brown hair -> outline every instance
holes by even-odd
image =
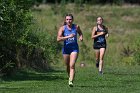
[[[96,18],[96,22],[98,18],[101,18],[103,21],[103,17],[99,16]]]
[[[65,15],[65,19],[63,20],[65,20],[67,16],[71,16],[72,20],[74,20],[74,18],[72,14],[69,13]],[[66,25],[66,22],[64,21],[63,25]]]

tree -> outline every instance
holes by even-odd
[[[10,73],[11,69],[13,68],[20,67],[21,64],[18,61],[18,56],[19,48],[24,45],[28,45],[26,44],[30,42],[27,42],[26,39],[27,35],[28,37],[29,27],[30,23],[31,25],[32,16],[30,14],[29,8],[31,7],[33,3],[32,4],[31,0],[1,0],[0,3],[0,37],[0,63],[0,71],[4,72],[5,73]]]

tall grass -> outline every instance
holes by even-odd
[[[104,23],[109,29],[110,36],[107,40],[108,46],[107,44],[107,49],[105,57],[105,63],[106,61],[108,65],[115,65],[113,64],[119,65],[126,64],[128,65],[134,62],[134,56],[135,52],[132,56],[131,54],[133,60],[129,61],[129,63],[122,59],[126,56],[121,55],[124,50],[124,46],[125,47],[129,46],[131,50],[136,50],[138,47],[135,43],[139,38],[140,31],[139,33],[140,25],[139,27],[140,19],[139,15],[140,13],[139,6],[121,6],[101,5],[85,5],[87,4],[80,5],[68,4],[64,5],[65,4],[58,6],[52,5],[42,5],[38,8],[36,8],[42,10],[40,11],[33,11],[33,13],[35,17],[40,25],[43,32],[48,31],[54,35],[58,35],[57,34],[58,29],[63,22],[64,20],[64,14],[68,13],[72,13],[74,16],[74,22],[78,24],[81,28],[83,32],[84,36],[84,39],[83,44],[79,42],[78,42],[80,46],[80,52],[78,61],[80,62],[85,61],[88,63],[94,62],[95,58],[95,56],[94,51],[92,47],[93,41],[90,37],[91,37],[91,33],[92,29],[96,24],[96,17],[101,15],[104,19]],[[85,46],[87,50],[83,50]],[[60,60],[62,59],[60,56]],[[61,54],[57,54],[60,55],[61,57]],[[129,60],[129,59],[130,58],[126,59]]]

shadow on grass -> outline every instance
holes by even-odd
[[[1,90],[8,90],[6,91],[11,90],[9,91],[19,89],[19,88],[14,88],[4,87],[0,87]],[[22,89],[23,89],[24,88],[22,88]],[[20,88],[20,89],[21,89],[21,88]]]
[[[140,73],[136,73],[135,71],[135,73],[131,72],[107,72],[104,74],[106,74],[110,75],[108,74],[112,75],[110,74],[117,76],[140,76]]]
[[[140,67],[125,67],[121,68],[123,67],[118,68],[120,67],[116,68],[117,67],[113,68],[114,69],[110,68],[106,69],[105,75],[106,74],[110,75],[111,73],[111,75],[120,76],[139,76],[140,78],[140,71],[139,73]]]
[[[118,86],[106,85],[98,85],[92,86],[86,85],[88,86],[85,85],[81,85],[83,86],[75,86],[75,87],[88,88],[114,88],[121,87],[119,88],[123,87],[125,86],[119,85],[121,86],[116,85]]]
[[[65,80],[66,78],[65,76],[64,78],[65,71],[61,70],[52,70],[48,72],[31,72],[23,71],[19,71],[14,75],[8,77],[8,76],[3,77],[1,78],[5,81],[19,81],[34,80],[43,81],[43,80],[47,81],[51,81],[54,80],[52,81],[57,80]]]

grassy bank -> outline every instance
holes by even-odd
[[[64,15],[67,13],[72,13],[74,16],[74,22],[78,24],[81,28],[84,34],[84,42],[82,43],[79,42],[80,48],[80,53],[78,61],[87,62],[92,63],[90,62],[94,60],[94,52],[92,48],[93,40],[91,40],[91,32],[92,28],[96,25],[96,17],[101,15],[104,19],[104,23],[109,29],[110,36],[107,40],[108,44],[107,51],[105,58],[105,61],[110,65],[135,65],[139,64],[139,63],[135,61],[134,55],[136,51],[137,53],[140,35],[140,30],[139,32],[140,26],[139,27],[140,21],[140,16],[139,18],[140,11],[139,6],[132,5],[134,6],[126,5],[120,6],[102,5],[104,6],[98,5],[80,5],[82,6],[72,4],[68,4],[66,5],[42,5],[34,9],[33,14],[33,15],[37,21],[38,25],[39,25],[40,31],[57,36],[57,32],[59,28],[62,24],[64,20]],[[61,58],[60,56],[60,61],[62,61]],[[57,55],[61,55],[61,53]],[[86,51],[86,53],[83,52]],[[58,63],[60,62],[55,62]]]

